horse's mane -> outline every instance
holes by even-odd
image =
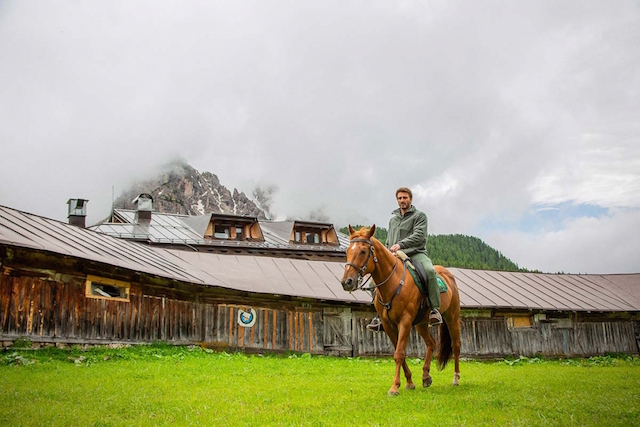
[[[360,229],[355,231],[354,236],[362,237],[367,235],[371,229],[371,227],[368,227],[364,226]]]

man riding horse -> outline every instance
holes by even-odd
[[[435,270],[426,250],[428,221],[425,213],[418,210],[412,204],[412,193],[409,188],[401,187],[396,192],[396,197],[399,208],[393,211],[389,224],[386,246],[393,253],[401,250],[415,262],[420,262],[424,267],[428,280],[427,288],[428,296],[427,300],[431,309],[429,316],[429,324],[434,325],[442,324],[442,317],[439,311],[440,307],[440,293]],[[377,315],[367,327],[368,330],[381,331],[381,321]]]

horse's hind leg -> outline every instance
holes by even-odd
[[[423,387],[429,387],[432,383],[432,379],[430,375],[430,369],[432,357],[435,350],[436,344],[430,332],[427,324],[416,326],[416,329],[421,336],[425,342],[426,348],[426,352],[425,361],[423,367],[423,373],[422,377]]]
[[[452,383],[453,386],[458,386],[460,379],[460,371],[459,366],[461,347],[460,331],[461,327],[460,328],[459,314],[457,319],[451,322],[450,323],[449,331],[451,339],[451,344],[454,361],[454,375]]]

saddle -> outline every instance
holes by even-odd
[[[402,251],[396,251],[397,257],[409,267],[409,271],[422,295],[426,298],[428,297],[428,277],[422,263],[413,260]],[[438,287],[440,293],[447,292],[447,286],[442,276],[436,273]]]
[[[410,257],[406,255],[403,251],[397,251],[396,253],[398,258],[407,266],[410,273],[423,298],[422,299],[419,311],[413,322],[414,325],[420,322],[429,308],[428,283],[428,277],[422,263],[417,261],[413,262]],[[442,293],[447,291],[447,285],[441,276],[436,273],[439,292]]]

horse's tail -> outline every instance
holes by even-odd
[[[437,355],[437,365],[439,370],[443,370],[452,356],[453,352],[452,343],[452,339],[449,328],[445,320],[440,326],[439,335],[439,339]],[[437,271],[442,275],[446,277],[452,289],[452,303],[459,305],[459,295],[456,281],[454,275],[443,267]]]
[[[437,355],[437,365],[439,370],[443,370],[448,362],[451,358],[452,354],[452,343],[450,334],[449,329],[445,321],[440,326],[439,335],[439,339]]]

